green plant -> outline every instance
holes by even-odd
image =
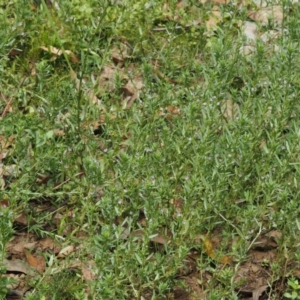
[[[0,297],[3,298],[5,297],[8,291],[8,285],[14,282],[14,280],[7,278],[2,275],[6,273],[6,268],[3,262],[6,256],[5,248],[7,243],[8,243],[11,238],[13,234],[12,221],[11,222],[12,217],[12,213],[9,208],[1,207],[0,208]]]
[[[289,278],[287,283],[288,285],[288,292],[285,292],[284,295],[287,299],[300,299],[300,292],[299,294],[300,289],[300,285],[298,279],[294,277],[290,277],[292,278]]]
[[[51,297],[51,299],[62,299],[66,300],[71,298],[72,299],[84,299],[84,288],[79,276],[75,272],[71,270],[65,269],[66,270],[59,271],[47,276],[45,276],[40,280],[38,284],[34,284],[35,288],[32,293],[28,293],[28,296],[25,298],[28,300],[42,299],[43,296]]]

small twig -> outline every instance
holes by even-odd
[[[220,213],[218,213],[220,217],[231,225],[238,233],[243,239],[245,239],[242,233],[233,223],[228,220]]]
[[[284,282],[286,277],[287,271],[287,267],[289,259],[287,249],[285,245],[284,247],[284,253],[285,261],[284,265],[283,274],[281,281],[281,288],[282,290],[284,286]]]
[[[52,213],[57,212],[64,207],[67,206],[70,200],[69,198],[65,200],[61,203],[60,203],[58,207],[54,206],[53,206],[49,209],[45,209],[50,213]]]
[[[249,251],[255,242],[261,234],[262,230],[262,225],[258,223],[256,219],[255,218],[256,223],[260,226],[259,231],[256,236],[250,244],[247,250],[247,252]]]
[[[168,31],[168,28],[164,27],[155,27],[157,28],[153,28],[152,31]],[[185,27],[180,26],[176,26],[172,29],[177,29],[175,30],[179,29],[183,29]]]
[[[258,223],[256,219],[255,220],[259,226],[259,231],[256,236],[253,240],[249,246],[247,250],[248,251],[250,250],[252,246],[261,234],[262,230],[262,225]],[[223,220],[224,220],[230,224],[234,229],[235,227],[235,229],[244,240],[245,238],[240,230],[233,224],[228,220],[220,213],[219,214]]]
[[[176,30],[189,28],[193,26],[197,26],[202,24],[203,23],[199,21],[195,21],[197,22],[193,22],[185,25],[178,25],[171,29],[175,29]],[[163,31],[168,31],[168,28],[166,27],[156,27],[151,30],[153,31],[158,31],[156,32]]]
[[[72,179],[70,178],[67,179],[59,184],[53,188],[53,190],[57,190],[58,189],[63,185],[70,181]],[[84,172],[80,172],[76,174],[75,177],[76,177],[80,176],[84,174]]]

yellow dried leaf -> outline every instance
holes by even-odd
[[[57,257],[59,258],[63,258],[67,256],[74,251],[74,246],[72,245],[70,245],[62,249],[59,253]]]
[[[222,257],[218,258],[215,251],[214,246],[211,240],[207,237],[205,237],[203,241],[203,246],[206,253],[209,257],[213,259],[218,261],[219,263],[224,264],[229,264],[232,262],[232,258],[231,258],[227,256],[220,256]]]
[[[40,50],[41,49],[51,54],[53,54],[53,56],[51,60],[55,60],[58,56],[60,56],[65,53],[66,55],[70,56],[72,62],[74,63],[78,63],[79,61],[79,60],[75,54],[72,51],[68,50],[62,50],[52,46],[47,46],[49,47],[44,46],[40,46]]]
[[[239,110],[239,108],[238,104],[234,102],[230,99],[224,101],[221,107],[221,110],[224,117],[226,118],[227,122],[230,121],[232,121],[237,118]]]
[[[204,249],[206,253],[210,258],[214,259],[216,255],[215,254],[214,248],[212,243],[210,239],[209,238],[205,238],[203,242]]]

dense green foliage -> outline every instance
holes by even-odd
[[[222,20],[211,35],[205,25],[213,5],[190,1],[182,8],[176,8],[176,1],[168,1],[169,7],[164,9],[164,1],[95,1],[61,1],[58,8],[41,3],[30,6],[26,0],[0,2],[0,81],[2,98],[0,112],[11,102],[5,115],[1,119],[0,135],[7,139],[13,136],[15,141],[7,149],[2,145],[7,155],[1,162],[1,169],[13,165],[17,174],[5,175],[1,198],[9,200],[9,208],[0,208],[0,259],[5,257],[5,246],[13,234],[12,224],[16,215],[24,211],[31,221],[26,229],[39,237],[64,235],[64,245],[73,244],[83,247],[65,260],[79,258],[93,262],[98,279],[80,283],[74,274],[63,275],[43,276],[30,283],[35,290],[27,299],[38,299],[50,293],[59,278],[69,278],[70,282],[60,298],[55,293],[51,299],[84,299],[87,284],[92,299],[131,299],[135,298],[164,299],[180,284],[178,272],[191,248],[199,251],[198,270],[209,270],[213,277],[206,285],[207,299],[238,299],[238,282],[234,280],[238,265],[246,260],[249,247],[259,232],[275,228],[284,235],[279,244],[278,265],[283,264],[285,258],[298,263],[300,258],[298,247],[300,226],[297,220],[299,213],[299,157],[300,153],[299,54],[300,27],[299,7],[283,1],[284,22],[279,37],[265,44],[259,37],[254,43],[256,52],[246,57],[239,49],[246,43],[239,24],[247,19],[247,10],[255,5],[241,8],[233,4],[220,6]],[[234,257],[233,263],[221,270],[212,267],[212,260],[199,241],[199,235],[211,234],[221,228],[222,241],[221,254]],[[125,44],[127,48],[121,67],[112,80],[113,89],[106,89],[97,83],[104,66],[113,66],[112,49],[121,49]],[[142,78],[143,88],[129,110],[124,106],[123,75]],[[35,204],[47,201],[58,207],[67,197],[73,218],[66,213],[58,226],[54,226],[51,212],[34,210]],[[44,50],[40,46],[72,51],[78,58],[78,64],[67,54],[56,56]],[[105,122],[96,134],[86,125],[99,120],[105,114]],[[171,238],[161,246],[150,241],[159,233]],[[259,27],[260,33],[279,29],[271,19],[268,25]],[[132,231],[143,229],[143,237],[124,235],[124,227]],[[101,104],[95,104],[86,94],[88,89],[93,89]],[[283,271],[275,266],[271,271],[273,280],[278,279]],[[43,185],[37,179],[46,174],[50,179]],[[173,204],[174,199],[181,199],[180,213]],[[72,69],[77,75],[79,87],[70,75]],[[101,197],[97,196],[100,188],[103,193]],[[51,268],[59,267],[59,260]]]

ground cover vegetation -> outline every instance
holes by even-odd
[[[300,107],[299,97],[300,85],[299,73],[300,7],[297,1],[211,0],[159,1],[145,0],[103,1],[95,0],[50,1],[0,0],[0,98],[0,299],[300,299],[299,203]]]

